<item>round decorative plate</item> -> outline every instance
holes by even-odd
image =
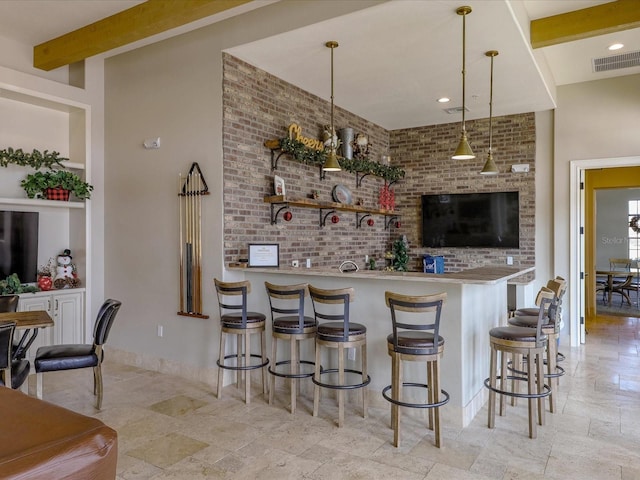
[[[339,184],[333,187],[332,193],[332,197],[335,202],[346,204],[352,204],[352,194],[350,190],[343,185]]]

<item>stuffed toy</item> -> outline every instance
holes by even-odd
[[[56,274],[53,282],[55,289],[70,288],[74,288],[79,287],[80,281],[77,276],[75,265],[72,262],[72,257],[69,249],[65,249],[62,254],[58,255],[57,258]]]

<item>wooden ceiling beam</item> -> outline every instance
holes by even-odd
[[[618,0],[616,1],[566,13],[538,19],[530,22],[530,40],[532,48],[539,48],[625,30],[640,27],[640,3],[636,0]]]
[[[90,57],[198,20],[250,2],[251,0],[148,0],[143,3],[43,43],[34,47],[34,67],[48,71],[83,60]]]

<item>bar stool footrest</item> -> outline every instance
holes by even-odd
[[[561,377],[565,375],[565,371],[563,367],[556,365],[556,373],[544,373],[544,378],[557,378]],[[517,370],[511,366],[513,364],[509,361],[507,367],[508,371],[522,376],[526,379],[527,372],[521,370]],[[546,359],[543,363],[546,365],[547,364]],[[526,360],[523,361],[526,363]]]
[[[382,390],[382,394],[385,399],[391,403],[400,406],[414,408],[434,408],[442,406],[448,403],[450,398],[449,393],[441,389],[440,392],[444,397],[440,402],[432,403],[410,403],[396,400],[389,396],[387,392],[392,389],[392,385],[388,385]],[[427,384],[414,383],[410,382],[403,382],[402,387],[417,387],[427,389],[429,388]]]
[[[321,387],[340,390],[352,390],[364,387],[370,384],[371,380],[370,376],[368,374],[365,382],[354,384],[341,385],[325,383],[315,379],[313,376],[312,378],[313,383]],[[339,369],[335,368],[336,369],[323,369],[320,371],[320,375],[331,373],[339,373]],[[362,375],[362,371],[355,370],[351,369],[344,369],[344,373],[352,373]]]
[[[308,378],[314,375],[313,369],[311,372],[294,374],[277,372],[275,369],[279,366],[291,364],[291,360],[283,360],[275,363],[274,368],[270,366],[268,368],[268,372],[273,375],[278,377],[285,378]],[[297,363],[313,366],[315,369],[315,362],[306,360],[302,360]]]
[[[216,361],[217,366],[223,369],[239,371],[244,371],[262,368],[269,364],[269,360],[268,358],[262,363],[240,366],[236,366],[221,364],[219,360]],[[237,360],[238,356],[237,354],[229,354],[224,357],[225,361],[232,358]],[[258,354],[251,354],[250,357],[254,358],[258,358],[262,361],[262,356]],[[240,358],[244,358],[243,354]]]
[[[492,387],[490,384],[490,379],[489,377],[484,380],[485,387],[494,392],[498,394],[504,395],[512,397],[521,398],[531,399],[544,398],[548,396],[552,393],[550,386],[546,384],[543,385],[543,391],[539,393],[522,393],[502,390],[496,387]],[[506,377],[506,380],[528,381],[528,378],[524,377],[512,376],[510,375]],[[502,376],[497,376],[495,380],[502,380]]]

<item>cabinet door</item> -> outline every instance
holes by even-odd
[[[54,344],[75,344],[84,343],[83,296],[82,292],[76,292],[72,293],[57,293],[53,295],[54,319],[53,338]]]
[[[18,305],[18,311],[31,311],[42,310],[46,311],[53,317],[53,306],[52,295],[35,295],[29,294],[27,295],[21,295]],[[37,350],[40,346],[47,346],[53,344],[53,328],[40,328],[33,343],[27,352],[27,357],[32,363]],[[23,330],[16,330],[15,338],[20,338],[24,332]]]

